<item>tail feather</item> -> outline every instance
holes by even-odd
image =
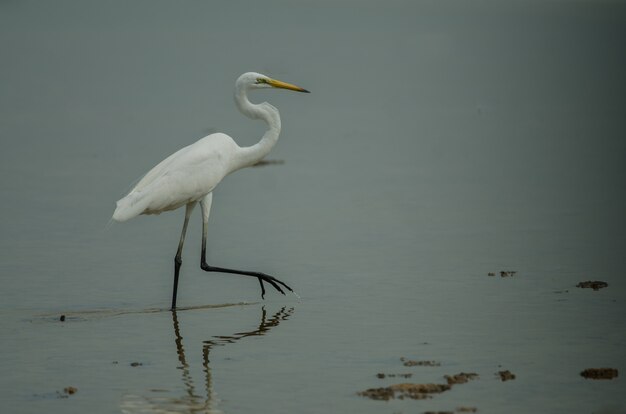
[[[126,221],[143,213],[146,209],[149,203],[148,197],[144,196],[141,191],[136,191],[130,193],[125,197],[117,201],[116,206],[117,206],[112,218],[116,221],[121,222]]]

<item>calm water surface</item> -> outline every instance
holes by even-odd
[[[0,329],[0,396],[6,413],[111,413],[220,412],[231,413],[417,413],[475,407],[482,413],[626,413],[623,379],[626,368],[626,222],[625,172],[626,136],[626,5],[621,2],[307,2],[151,2],[1,1],[0,6],[0,185],[3,197],[0,225]],[[186,245],[176,314],[169,311],[174,255],[184,214],[180,211],[110,225],[114,204],[142,174],[170,153],[215,130],[229,133],[242,145],[251,145],[263,134],[263,125],[240,116],[231,101],[234,79],[250,69],[311,89],[311,95],[263,91],[250,98],[270,101],[282,111],[283,133],[269,159],[281,162],[237,172],[216,189],[209,231],[209,260],[213,265],[267,271],[293,286],[302,298],[269,292],[262,302],[257,282],[244,277],[203,273],[199,267],[201,217],[193,215]],[[458,372],[476,372],[480,378],[427,400],[371,401],[356,392],[401,382],[437,383]],[[595,367],[617,367],[621,376],[611,381],[584,380],[579,371]],[[583,280],[604,280],[610,285],[599,291],[575,288]],[[399,358],[439,361],[435,367],[404,367]],[[494,373],[507,369],[517,375],[515,381],[501,382]],[[377,373],[413,373],[412,378],[376,378]],[[62,390],[71,385],[78,391],[69,397]],[[500,278],[502,271],[517,271],[514,277]]]

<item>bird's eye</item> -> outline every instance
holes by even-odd
[[[267,80],[263,78],[257,78],[256,83],[259,84],[263,84],[267,83]]]

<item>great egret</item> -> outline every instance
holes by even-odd
[[[216,267],[206,264],[206,253],[207,227],[212,200],[212,192],[225,176],[239,169],[251,166],[263,159],[277,142],[281,128],[281,122],[278,109],[266,102],[254,105],[248,100],[247,92],[254,89],[279,88],[308,93],[309,91],[297,86],[270,78],[259,73],[249,72],[241,75],[236,81],[234,98],[240,112],[252,119],[260,119],[266,122],[269,128],[258,143],[249,147],[239,147],[231,137],[222,133],[211,134],[169,156],[150,170],[126,196],[118,201],[112,219],[122,222],[142,214],[156,214],[186,206],[184,222],[176,255],[172,303],[172,310],[176,307],[177,292],[179,273],[182,262],[182,251],[189,218],[198,201],[202,209],[203,230],[202,237],[201,268],[206,271],[245,275],[257,278],[261,286],[262,299],[265,293],[263,282],[267,282],[284,295],[281,286],[293,292],[291,288],[283,282],[265,273]]]

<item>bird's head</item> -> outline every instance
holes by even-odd
[[[239,77],[236,83],[237,86],[242,86],[248,89],[263,89],[272,88],[285,89],[300,92],[309,93],[309,91],[298,86],[277,80],[256,72],[247,72]]]

